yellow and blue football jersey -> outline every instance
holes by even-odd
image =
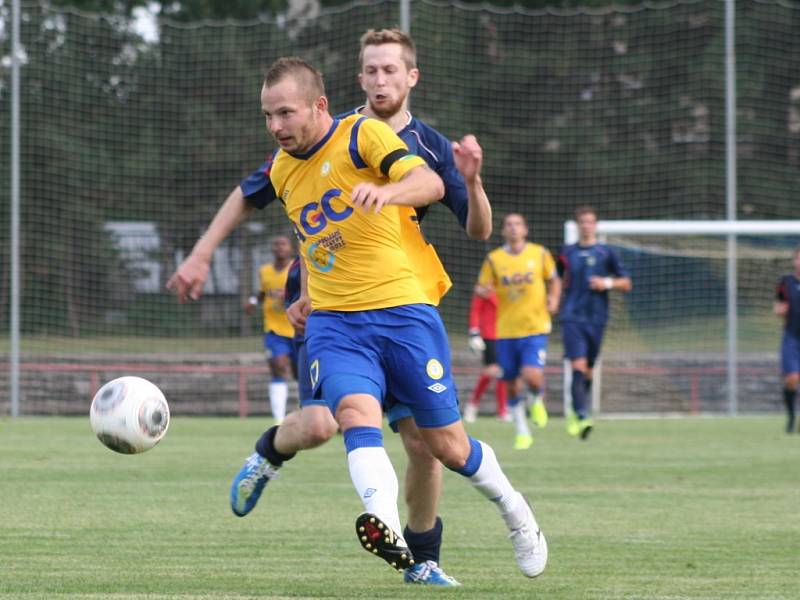
[[[498,339],[526,337],[532,335],[549,334],[552,326],[550,314],[547,309],[546,282],[556,275],[555,263],[551,254],[546,248],[538,244],[527,243],[519,254],[511,254],[506,247],[500,247],[489,253],[483,263],[479,276],[479,284],[493,288],[496,292],[498,300],[496,335]]]
[[[271,331],[279,336],[288,337],[293,337],[294,331],[286,315],[286,309],[284,301],[286,282],[289,269],[289,265],[278,272],[272,264],[263,264],[259,271],[259,275],[261,290],[264,294],[263,309],[263,328],[265,332]]]
[[[314,148],[300,156],[278,151],[269,167],[269,175],[276,197],[280,199],[295,228],[309,273],[309,293],[315,310],[362,311],[411,304],[435,304],[449,286],[449,280],[434,250],[423,238],[413,208],[393,205],[383,207],[379,213],[355,210],[351,198],[352,188],[363,181],[379,185],[398,181],[412,169],[426,164],[422,158],[410,154],[402,141],[385,123],[356,114],[334,122],[326,135]]]

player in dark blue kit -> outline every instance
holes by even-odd
[[[779,280],[774,308],[774,313],[784,320],[784,327],[781,345],[781,371],[783,379],[783,398],[787,413],[786,433],[791,433],[795,431],[796,418],[795,413],[795,400],[800,378],[800,246],[793,251],[793,273],[785,275]]]
[[[455,144],[408,112],[408,96],[419,77],[413,40],[398,30],[370,30],[362,38],[360,83],[367,96],[367,104],[346,114],[359,113],[382,120],[390,126],[408,146],[411,153],[420,156],[442,179],[445,185],[445,196],[440,202],[450,209],[472,239],[487,239],[491,232],[491,208],[480,179],[481,149],[472,135]],[[386,413],[390,423],[400,434],[409,457],[405,487],[408,510],[408,524],[403,534],[418,564],[405,572],[405,580],[410,583],[450,586],[459,584],[438,567],[443,524],[437,514],[442,482],[442,466],[427,449],[407,408],[396,404]],[[289,415],[280,427],[273,427],[262,435],[256,445],[256,450],[234,480],[231,491],[232,508],[237,515],[244,516],[254,508],[266,483],[275,476],[283,463],[299,451],[319,446],[335,434],[337,427],[325,403],[317,404],[301,394],[301,410]],[[269,184],[268,162],[233,190],[257,204],[258,197]],[[302,330],[306,320],[303,307],[294,305],[286,312],[296,330]],[[417,209],[417,218],[422,221],[427,208]],[[299,368],[299,378],[304,379],[304,370]]]
[[[600,351],[604,331],[608,318],[608,291],[615,290],[627,292],[632,289],[632,282],[622,263],[612,249],[606,245],[598,243],[596,234],[597,222],[596,211],[590,207],[580,207],[574,212],[579,231],[579,241],[562,249],[557,262],[558,271],[563,281],[564,296],[560,312],[560,319],[565,356],[572,364],[572,414],[567,416],[567,432],[586,440],[593,426],[590,418],[588,402],[592,380],[592,370]]]

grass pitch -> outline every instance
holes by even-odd
[[[511,426],[483,418],[469,430],[492,445],[511,480],[531,497],[551,550],[548,568],[540,578],[530,581],[518,573],[497,511],[457,475],[447,472],[441,514],[445,523],[442,565],[465,586],[454,590],[433,590],[403,584],[400,575],[362,550],[354,538],[352,522],[362,508],[350,484],[341,438],[301,455],[286,465],[280,478],[269,485],[258,507],[247,518],[235,518],[228,507],[228,485],[267,422],[261,419],[176,418],[162,444],[144,455],[122,456],[105,449],[93,436],[87,419],[28,418],[0,420],[0,598],[189,599],[256,598],[414,598],[418,597],[584,599],[797,599],[799,594],[800,544],[800,435],[785,435],[778,417],[601,421],[592,439],[584,443],[566,436],[560,420],[552,420],[528,452],[513,452]],[[387,448],[402,477],[405,462],[397,437],[386,432]]]

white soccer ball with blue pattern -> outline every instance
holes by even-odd
[[[155,446],[166,434],[170,420],[169,406],[161,390],[153,383],[143,378],[132,376],[125,376],[110,381],[101,387],[94,396],[90,410],[90,420],[93,431],[101,442],[110,449],[123,454],[135,454],[144,452]]]

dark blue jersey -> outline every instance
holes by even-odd
[[[800,337],[800,279],[793,274],[789,274],[782,277],[779,282],[776,296],[778,301],[788,303],[789,311],[785,319],[785,331],[791,335]]]
[[[288,269],[285,287],[285,307],[287,308],[292,304],[299,299],[301,292],[301,280],[300,259],[299,257],[295,257]]]
[[[240,182],[239,186],[242,190],[244,196],[248,202],[259,209],[263,208],[274,200],[276,195],[269,176],[273,161],[277,151],[276,149],[260,167],[246,178]]]
[[[596,244],[584,247],[577,244],[562,247],[557,263],[558,271],[563,280],[564,300],[559,312],[561,322],[582,322],[603,325],[608,321],[608,291],[593,291],[589,286],[589,278],[593,276],[606,277],[628,277],[628,273],[618,257],[609,247],[603,244]]]
[[[462,228],[466,228],[468,208],[468,196],[465,181],[455,165],[451,143],[446,137],[422,121],[412,116],[407,124],[398,134],[408,147],[411,154],[419,155],[442,179],[445,187],[445,194],[440,203],[445,205],[457,218]],[[256,207],[263,208],[276,197],[269,178],[269,174],[274,156],[274,152],[262,166],[241,182],[240,186],[246,199]],[[424,217],[428,207],[420,207],[416,209],[420,223]],[[341,118],[360,112],[362,106],[335,118]]]
[[[301,280],[300,257],[295,257],[288,269],[285,287],[285,307],[287,308],[293,303],[299,299],[301,292]],[[296,332],[294,337],[295,341],[302,342],[304,339],[304,333]]]

